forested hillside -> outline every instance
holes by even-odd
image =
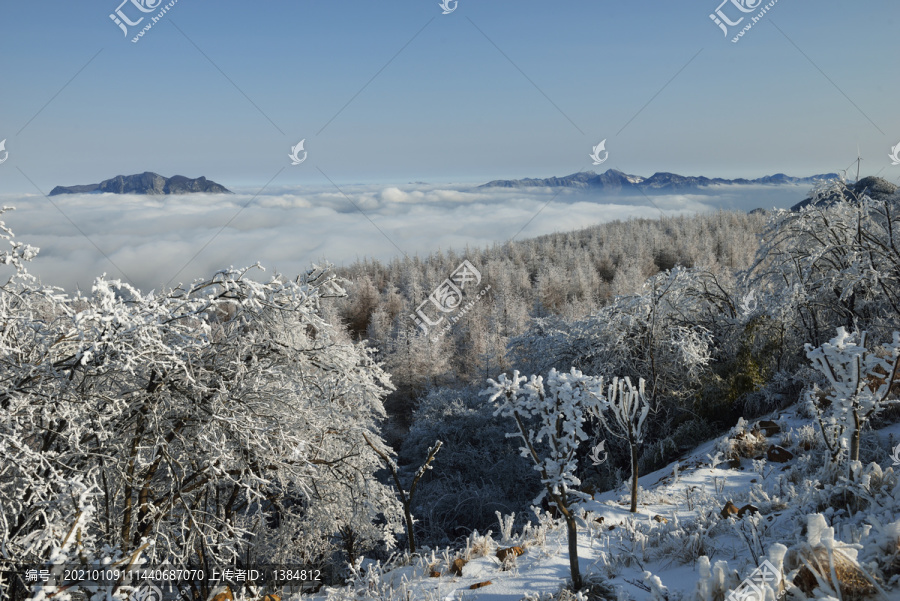
[[[508,344],[534,326],[537,319],[549,324],[558,319],[577,320],[609,305],[616,296],[638,293],[648,278],[677,266],[701,270],[726,281],[752,264],[766,220],[765,215],[719,212],[715,214],[613,222],[584,229],[505,244],[486,249],[452,249],[425,257],[397,258],[388,265],[364,260],[336,272],[346,279],[348,295],[338,304],[340,317],[357,340],[367,340],[378,352],[398,389],[387,401],[400,421],[398,435],[403,434],[415,399],[429,387],[473,385],[512,366]],[[486,298],[475,305],[447,334],[430,340],[411,318],[417,306],[466,259],[476,267],[490,290]]]

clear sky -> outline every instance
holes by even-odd
[[[746,0],[512,2],[448,0],[445,15],[438,0],[351,1],[117,0],[0,0],[0,182],[0,205],[17,206],[17,213],[2,216],[22,240],[42,247],[30,270],[50,284],[83,288],[104,271],[148,289],[206,276],[222,267],[262,263],[292,276],[319,259],[345,264],[358,257],[383,258],[500,243],[621,218],[793,205],[807,194],[802,187],[751,187],[642,199],[529,190],[477,189],[473,185],[494,179],[542,177],[613,168],[646,177],[658,171],[713,177],[756,177],[781,172],[801,176],[844,170],[862,153],[862,172],[900,181],[900,169],[887,156],[900,144],[897,0],[840,1]],[[213,179],[238,193],[234,195],[151,197],[96,195],[44,197],[56,185],[88,184],[144,171]],[[600,166],[591,165],[590,150],[605,138],[608,155]],[[292,166],[289,153],[303,139],[306,161]],[[169,10],[134,44],[132,38],[169,4]],[[709,15],[736,24],[726,36]],[[731,39],[749,23],[753,26],[734,44]],[[109,15],[125,23],[127,37]]]
[[[460,0],[452,13],[443,16],[438,0],[253,2],[180,0],[136,44],[129,41],[155,11],[126,36],[109,17],[122,0],[44,1],[0,0],[0,134],[11,156],[0,168],[0,192],[35,192],[29,179],[45,192],[57,185],[94,183],[112,176],[146,171],[208,177],[227,186],[261,186],[277,175],[273,185],[328,185],[328,177],[338,183],[475,182],[501,178],[561,175],[591,168],[590,148],[604,138],[611,157],[603,166],[643,175],[659,171],[723,177],[755,177],[778,172],[805,175],[847,168],[861,148],[864,172],[896,179],[900,172],[887,156],[900,137],[897,37],[900,5],[895,1],[780,0],[735,44],[709,19],[719,0],[518,2]],[[290,167],[289,149],[304,138],[308,161]],[[132,21],[143,15],[129,0],[120,10]],[[729,1],[721,10],[733,21],[743,14]]]

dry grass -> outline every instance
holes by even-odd
[[[811,595],[813,590],[819,586],[820,581],[835,590],[839,588],[843,601],[861,601],[877,594],[878,590],[866,572],[854,561],[838,551],[831,553],[823,547],[819,547],[800,554],[799,561],[803,564],[793,583],[806,594]],[[832,563],[837,583],[832,575]]]

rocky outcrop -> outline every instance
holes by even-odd
[[[777,445],[772,445],[767,452],[767,460],[774,463],[785,463],[794,458],[793,454],[789,451]]]
[[[732,515],[738,514],[739,510],[733,502],[729,500],[720,512],[720,516],[724,519],[726,519]]]

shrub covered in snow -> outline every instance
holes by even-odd
[[[814,348],[806,344],[807,355],[815,367],[826,379],[830,388],[825,397],[828,406],[821,410],[815,401],[810,401],[819,415],[819,422],[823,439],[832,455],[832,460],[849,459],[852,463],[859,460],[861,431],[871,419],[888,406],[897,402],[889,399],[894,381],[900,373],[900,332],[893,332],[893,341],[882,346],[879,353],[866,348],[867,336],[866,331],[849,333],[842,327],[838,327],[836,336],[828,342]]]
[[[748,422],[741,417],[737,424],[729,431],[728,435],[722,438],[717,445],[717,450],[723,454],[726,460],[738,461],[742,458],[756,458],[765,453],[769,445],[768,440],[763,432],[749,428]]]

